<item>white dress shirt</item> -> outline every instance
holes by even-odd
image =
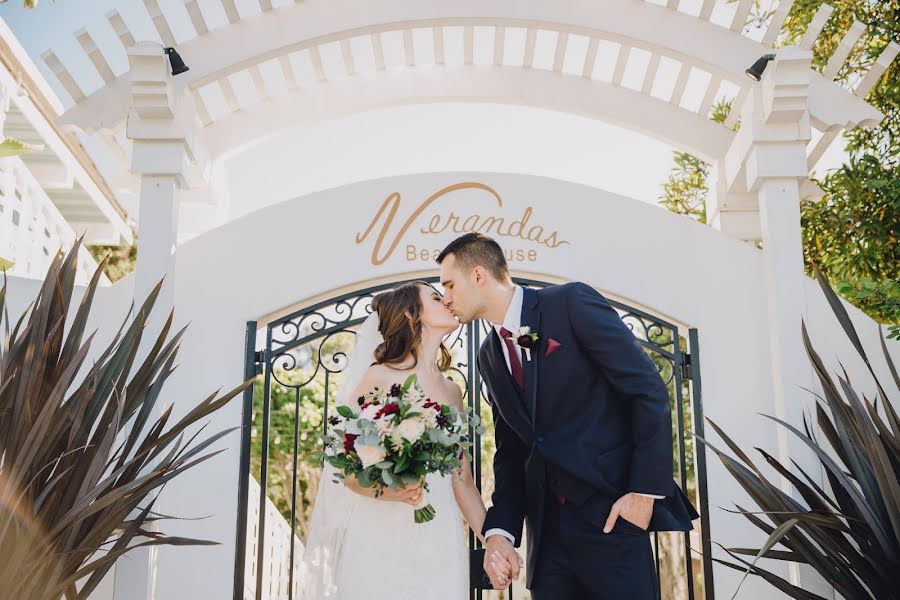
[[[514,293],[509,306],[503,320],[502,324],[492,324],[497,334],[501,339],[501,347],[506,362],[507,368],[511,373],[511,368],[509,352],[507,346],[503,341],[500,329],[505,327],[509,331],[516,335],[521,324],[521,315],[524,296],[524,292],[522,286],[515,286]],[[510,540],[510,543],[515,544],[515,537],[504,529],[494,528],[485,532],[485,540],[494,535],[501,535]]]
[[[511,372],[511,366],[509,353],[507,345],[504,341],[500,332],[501,328],[505,328],[514,335],[518,335],[518,331],[521,325],[521,316],[524,297],[523,287],[516,285],[513,296],[505,316],[504,317],[502,324],[493,324],[494,329],[501,340],[501,346],[505,359],[508,370]],[[522,362],[522,358],[520,354],[520,363]]]
[[[501,339],[501,347],[503,352],[507,367],[511,371],[509,351],[508,352],[507,344],[503,343],[500,329],[504,328],[516,335],[521,325],[521,316],[524,297],[524,292],[521,286],[516,285],[514,291],[511,301],[503,320],[502,324],[492,323],[497,334]],[[493,528],[485,532],[485,540],[494,535],[501,535],[509,539],[511,543],[515,544],[515,539],[513,535],[503,529]],[[661,499],[665,496],[649,494],[637,493],[640,495],[657,499]]]

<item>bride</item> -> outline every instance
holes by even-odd
[[[423,492],[422,484],[410,484],[403,490],[386,490],[376,499],[373,488],[362,488],[352,476],[342,483],[335,483],[335,469],[326,462],[318,490],[300,572],[301,599],[366,600],[465,600],[469,589],[469,565],[465,530],[459,514],[480,539],[486,509],[474,482],[468,461],[464,459],[463,467],[449,479],[433,473],[426,476],[428,499],[436,511],[434,520],[416,525],[412,513]],[[373,297],[371,314],[360,328],[335,404],[348,405],[375,388],[388,389],[414,373],[422,389],[434,401],[463,409],[461,389],[443,375],[450,365],[450,353],[441,341],[460,325],[452,313],[443,305],[441,295],[425,282],[408,283]],[[498,570],[512,571],[502,556],[495,557]]]

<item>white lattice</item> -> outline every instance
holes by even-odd
[[[260,600],[279,600],[288,599],[291,527],[268,497],[266,498],[265,521],[263,592]],[[249,477],[249,484],[247,526],[247,546],[246,550],[244,600],[257,600],[256,594],[258,543],[260,486],[254,477]],[[294,571],[293,598],[299,598],[299,581],[297,575],[304,548],[301,540],[294,534]]]
[[[69,250],[75,242],[76,234],[21,160],[17,157],[0,159],[0,257],[12,262],[13,266],[8,271],[13,275],[35,278],[43,278],[57,250]],[[86,249],[82,248],[79,253],[76,283],[87,283],[97,267],[97,263]],[[109,284],[108,279],[103,275],[103,282]]]

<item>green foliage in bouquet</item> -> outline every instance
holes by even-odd
[[[80,241],[65,255],[55,256],[37,298],[12,327],[5,309],[6,281],[0,291],[0,324],[6,323],[0,349],[0,596],[22,600],[82,600],[88,598],[118,558],[136,547],[160,545],[204,545],[216,542],[165,535],[154,526],[163,516],[152,511],[157,495],[167,482],[218,453],[206,450],[231,430],[222,431],[195,443],[200,432],[193,427],[242,392],[250,381],[220,397],[214,393],[200,402],[178,421],[173,421],[171,404],[154,420],[154,407],[161,402],[163,385],[172,373],[183,329],[170,336],[173,318],[171,313],[143,358],[137,361],[146,323],[161,287],[157,285],[133,319],[127,319],[107,347],[96,349],[95,332],[85,336],[88,317],[104,264],[99,265],[75,310],[71,310]]]
[[[803,322],[802,333],[805,348],[824,392],[816,404],[816,421],[826,444],[819,440],[810,422],[804,417],[804,432],[775,417],[768,417],[792,433],[815,453],[828,480],[830,490],[825,490],[793,460],[793,470],[762,449],[756,448],[766,462],[793,485],[803,500],[796,500],[754,465],[748,455],[713,422],[709,422],[737,458],[732,457],[701,440],[716,453],[728,471],[740,484],[762,511],[751,511],[736,505],[737,511],[769,536],[761,548],[726,548],[726,552],[738,563],[715,559],[720,564],[761,577],[792,598],[808,600],[822,597],[794,585],[758,564],[760,558],[807,564],[814,569],[846,599],[900,599],[897,583],[900,561],[900,420],[873,368],[844,306],[817,266],[816,277],[838,321],[875,381],[877,394],[871,399],[853,389],[845,370],[835,382],[812,345]],[[893,380],[893,389],[900,392],[900,379],[881,335],[881,347]]]
[[[331,418],[332,432],[325,436],[326,459],[337,471],[336,476],[340,481],[353,475],[362,488],[374,488],[376,498],[387,488],[399,489],[406,485],[420,483],[429,472],[450,475],[461,467],[463,455],[471,460],[468,426],[479,428],[479,418],[467,411],[464,419],[456,407],[437,403],[426,398],[414,375],[410,375],[402,385],[395,385],[389,391],[373,390],[359,398],[359,410],[346,406],[335,408],[340,416]],[[415,510],[416,523],[431,521],[435,513],[429,504]]]

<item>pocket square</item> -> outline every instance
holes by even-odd
[[[545,353],[545,357],[549,356],[561,347],[561,344],[556,340],[552,338],[548,338],[547,347]]]

